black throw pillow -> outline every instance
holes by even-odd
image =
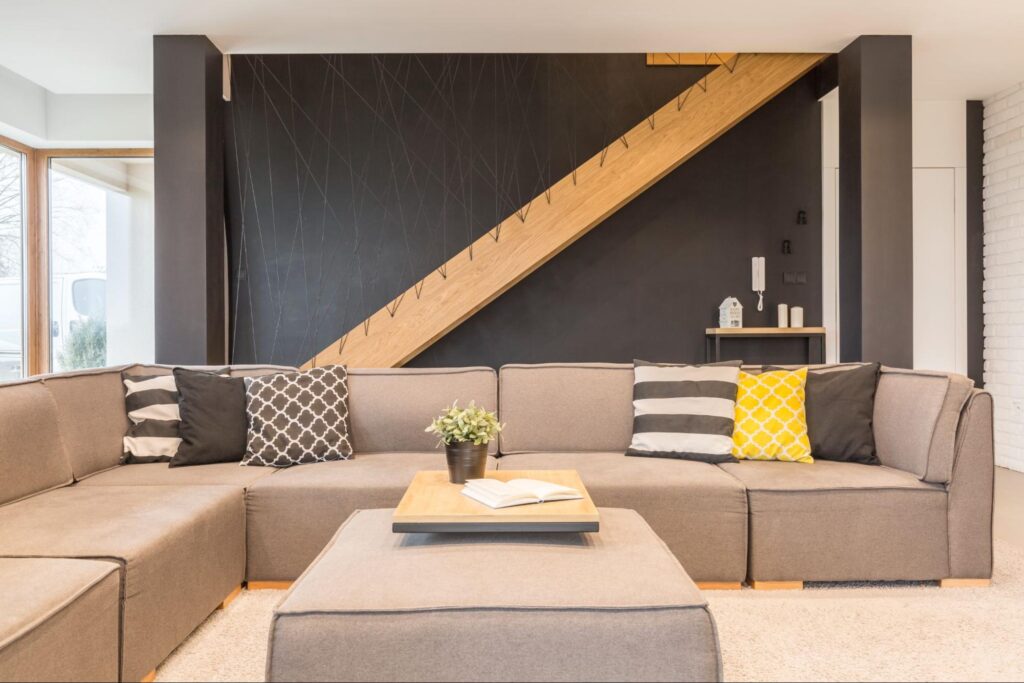
[[[880,371],[880,363],[870,363],[847,369],[812,369],[808,371],[805,389],[805,402],[809,437],[814,459],[879,465],[873,433],[873,416],[875,395]],[[768,366],[765,370],[775,369]]]
[[[169,467],[187,466],[227,462],[240,462],[245,453],[247,432],[246,409],[246,395],[244,378],[227,377],[207,372],[176,368],[173,371],[179,396],[180,428],[181,442],[176,453],[170,461]]]

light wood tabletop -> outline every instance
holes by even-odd
[[[505,481],[516,479],[535,479],[575,488],[583,495],[582,499],[550,502],[497,509],[493,509],[462,494],[463,485],[449,483],[447,471],[421,471],[415,477],[393,515],[393,530],[397,533],[538,532],[593,532],[599,530],[599,513],[577,472],[573,470],[539,470],[535,471],[488,471],[485,477]]]

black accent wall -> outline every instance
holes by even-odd
[[[805,325],[821,325],[821,121],[815,73],[795,84],[545,265],[411,361],[410,366],[497,365],[514,362],[630,362],[635,358],[661,362],[703,362],[705,327],[717,326],[717,307],[726,296],[737,296],[743,305],[745,326],[775,326],[777,302],[805,307]],[[722,354],[752,362],[806,362],[806,346],[797,339],[761,343],[736,340],[725,341]],[[751,256],[766,256],[765,312],[756,311],[756,295],[751,290]],[[784,272],[804,273],[808,284],[784,284]],[[792,255],[782,255],[782,241],[790,239]],[[797,224],[798,211],[807,211],[807,224]]]
[[[643,55],[257,55],[234,57],[233,100],[226,108],[231,361],[301,364],[569,172],[707,73],[704,68],[645,67]],[[807,324],[821,324],[821,223],[819,74],[803,79],[417,358],[412,365],[453,365],[582,360],[701,360],[705,327],[715,325],[717,305],[728,295],[741,297],[747,325],[774,324],[774,303],[804,305]],[[758,315],[750,285],[750,256],[768,257],[766,311]],[[782,342],[771,357],[761,358],[755,347],[737,345],[732,351],[751,360],[800,360],[799,342]],[[783,272],[800,273],[808,284],[783,285]],[[791,240],[792,254],[782,255],[782,240]],[[796,225],[799,210],[807,211],[807,224]]]

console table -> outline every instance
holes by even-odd
[[[806,339],[807,354],[807,364],[824,364],[825,354],[825,335],[826,331],[824,327],[781,328],[775,327],[747,327],[745,328],[706,328],[705,362],[719,362],[721,358],[721,343],[723,338],[758,338],[768,340],[782,338],[801,338]]]

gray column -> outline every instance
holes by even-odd
[[[911,38],[907,36],[862,36],[839,53],[840,175],[839,199],[840,299],[840,358],[845,361],[878,361],[897,367],[913,367],[912,71]]]
[[[222,364],[226,362],[224,171],[224,103],[222,99],[222,53],[204,36],[154,36],[154,52],[156,361],[171,364]]]

